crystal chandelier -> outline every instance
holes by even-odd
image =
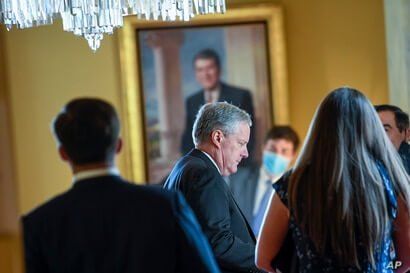
[[[156,20],[161,19],[165,21],[173,21],[178,19],[186,21],[199,14],[220,13],[224,13],[226,9],[225,0],[0,0],[0,22],[6,25],[8,31],[14,26],[21,28],[28,28],[43,25],[52,24],[54,19],[60,16],[62,20],[64,30],[72,32],[76,35],[84,37],[93,51],[96,51],[99,47],[104,34],[112,34],[115,28],[123,26],[123,16],[132,15],[137,15],[141,18],[148,20]]]

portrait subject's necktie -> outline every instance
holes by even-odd
[[[205,103],[212,103],[212,97],[210,92],[207,91],[204,93]]]

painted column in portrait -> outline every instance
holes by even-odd
[[[261,147],[263,139],[267,129],[272,125],[272,118],[265,113],[273,113],[266,101],[271,99],[266,97],[270,92],[268,69],[268,61],[266,57],[267,51],[266,26],[260,23],[258,24],[246,25],[242,26],[230,27],[224,29],[225,33],[226,58],[227,66],[227,82],[234,83],[239,86],[247,88],[252,91],[255,112],[256,132],[255,147]],[[256,148],[253,155],[254,158],[261,158],[260,149]]]
[[[156,89],[158,101],[160,140],[160,157],[163,159],[168,159],[178,155],[180,143],[180,133],[183,129],[185,116],[181,83],[180,58],[180,49],[184,39],[182,31],[178,30],[170,31],[156,31],[150,32],[147,38],[147,43],[153,49],[156,80]]]

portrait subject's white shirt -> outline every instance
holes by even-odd
[[[73,175],[73,183],[74,183],[81,180],[93,178],[102,176],[113,175],[119,176],[120,174],[119,170],[115,167],[114,166],[112,167],[103,168],[88,170],[79,172]]]
[[[218,88],[215,89],[207,91],[204,91],[204,98],[206,103],[214,103],[218,101],[219,99],[220,93],[220,89]]]

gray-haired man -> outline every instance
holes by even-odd
[[[247,145],[250,135],[250,127],[252,123],[249,115],[237,107],[225,102],[218,102],[211,104],[205,104],[199,111],[195,120],[192,135],[196,147],[177,162],[167,180],[164,187],[168,189],[177,189],[181,191],[194,211],[212,247],[217,260],[223,273],[244,272],[260,272],[254,264],[255,238],[250,227],[239,208],[222,176],[227,176],[237,171],[237,167],[242,159],[248,157]]]

